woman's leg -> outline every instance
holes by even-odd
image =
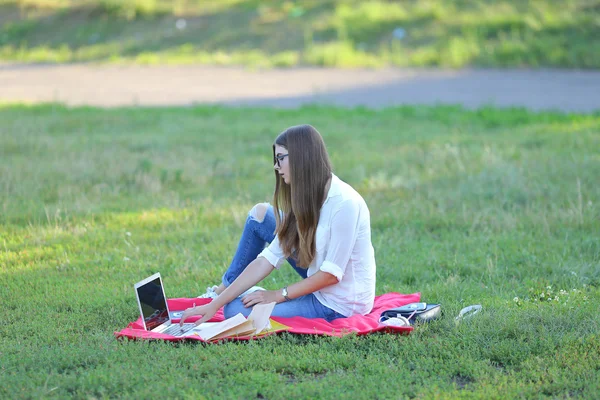
[[[276,304],[271,315],[277,317],[291,318],[292,317],[318,318],[322,318],[329,321],[339,318],[344,318],[345,316],[321,304],[313,294],[309,294],[304,296],[284,302]],[[240,298],[236,298],[224,307],[224,312],[225,318],[230,318],[241,312],[246,318],[253,308],[246,308],[243,304]]]
[[[225,287],[229,286],[258,255],[274,238],[276,223],[272,208],[268,203],[261,203],[254,206],[249,213],[235,254],[229,267],[222,278],[222,283]],[[270,216],[268,210],[271,209]]]
[[[267,203],[261,203],[254,206],[248,215],[236,252],[228,269],[223,276],[221,284],[225,287],[229,286],[257,256],[261,253],[265,246],[271,243],[275,236],[276,221],[273,207]],[[290,264],[304,280],[307,276],[307,270],[296,266],[295,261],[290,258],[287,259]]]

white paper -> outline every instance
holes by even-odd
[[[245,322],[246,320],[242,314],[238,312],[238,314],[231,318],[227,319],[212,326],[207,327],[199,331],[198,334],[203,340],[208,340],[213,337],[219,334],[237,326]]]
[[[264,330],[271,328],[270,321],[270,317],[276,303],[272,302],[267,304],[258,304],[254,306],[249,316],[248,315],[248,320],[252,320],[255,330],[256,328],[255,334],[258,334]]]

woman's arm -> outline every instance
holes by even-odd
[[[258,257],[247,266],[234,282],[223,291],[217,298],[213,300],[219,308],[230,302],[254,285],[261,281],[273,271],[274,267],[265,257]]]
[[[360,212],[360,207],[358,202],[354,200],[348,200],[340,204],[332,219],[331,228],[331,238],[328,245],[326,259],[315,274],[288,287],[288,298],[294,299],[319,290],[337,283],[342,280],[346,266],[351,255],[356,238]],[[281,289],[273,291],[257,291],[246,296],[241,300],[246,307],[273,302],[279,303],[285,301]]]
[[[333,275],[329,273],[321,271],[317,271],[314,275],[288,286],[288,296],[291,300],[322,289],[328,286],[338,283],[338,279]],[[281,294],[281,290],[277,291]]]
[[[268,276],[273,269],[273,265],[266,259],[262,257],[259,257],[251,262],[231,285],[224,290],[216,299],[205,305],[189,308],[183,314],[180,321],[180,326],[189,317],[198,315],[202,315],[202,318],[196,322],[197,325],[207,321],[214,316],[219,309],[233,300],[242,293]]]
[[[288,298],[293,299],[309,294],[331,285],[338,283],[337,277],[327,272],[317,271],[314,275],[288,286]],[[286,301],[282,293],[282,289],[277,290],[267,291],[257,291],[247,295],[242,298],[242,301],[247,308],[257,304],[265,304],[273,302],[280,303]]]

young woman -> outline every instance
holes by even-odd
[[[203,315],[197,324],[207,321],[223,306],[226,319],[242,312],[247,317],[253,305],[276,302],[272,316],[291,317],[323,318],[329,321],[357,314],[368,314],[374,303],[376,267],[371,238],[369,210],[363,198],[350,186],[333,174],[326,148],[320,133],[310,125],[289,127],[277,137],[273,146],[273,155],[275,175],[275,189],[272,206],[266,203],[258,204],[250,211],[233,261],[224,275],[220,286],[211,288],[213,300],[208,304],[187,309],[181,319],[181,323],[190,316]],[[277,290],[248,290],[281,266],[285,258],[303,279]]]

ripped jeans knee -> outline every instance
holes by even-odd
[[[249,213],[249,217],[258,222],[261,223],[264,221],[267,212],[269,208],[269,203],[258,203],[251,209]]]

